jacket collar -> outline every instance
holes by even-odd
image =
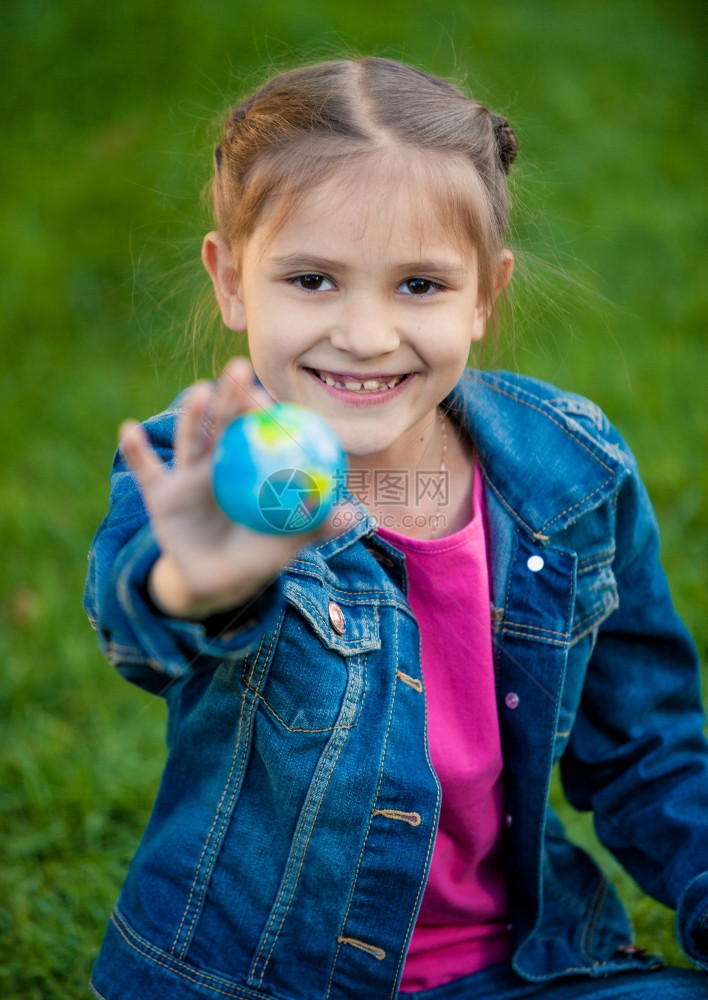
[[[629,472],[618,451],[557,406],[562,394],[546,384],[510,373],[467,370],[445,402],[451,417],[467,429],[475,444],[480,465],[489,487],[503,505],[528,533],[543,541],[586,512],[595,508],[617,491]]]

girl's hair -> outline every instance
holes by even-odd
[[[275,230],[283,225],[308,191],[344,170],[353,184],[369,171],[385,169],[394,184],[411,175],[434,192],[434,203],[452,237],[476,250],[481,294],[491,306],[494,296],[494,257],[502,246],[509,210],[506,176],[519,145],[506,120],[463,94],[457,87],[401,63],[377,57],[319,63],[276,76],[231,111],[216,151],[212,194],[217,225],[236,254],[253,232],[266,206],[275,213],[269,221]]]

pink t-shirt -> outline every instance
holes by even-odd
[[[503,815],[502,756],[494,686],[486,532],[480,471],[476,468],[473,495],[473,519],[461,530],[451,536],[430,540],[411,539],[381,527],[378,534],[405,554],[409,585],[408,599],[419,623],[428,715],[428,734],[431,758],[442,786],[442,809],[430,872],[403,972],[401,991],[431,989],[508,959],[507,892],[500,857]]]

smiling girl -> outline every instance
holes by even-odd
[[[203,256],[226,327],[248,333],[250,361],[235,358],[215,385],[197,385],[145,425],[126,424],[114,472],[111,509],[93,545],[85,603],[107,657],[128,679],[166,697],[169,708],[169,756],[158,798],[111,921],[91,982],[96,997],[305,1000],[410,996],[437,999],[705,996],[704,972],[667,969],[634,944],[627,918],[607,879],[567,837],[547,803],[551,770],[559,760],[566,793],[577,809],[594,809],[598,834],[646,891],[677,910],[680,941],[693,960],[708,969],[708,763],[694,647],[673,609],[659,561],[655,520],[631,454],[604,416],[589,401],[519,375],[466,370],[470,346],[484,337],[496,298],[512,276],[513,256],[503,245],[508,214],[506,175],[518,148],[507,122],[443,81],[385,59],[319,64],[276,77],[232,111],[216,151],[213,193],[217,229],[204,239]],[[215,439],[234,417],[273,398],[311,407],[336,429],[350,461],[347,504],[318,536],[261,536],[225,518],[212,496],[211,465]]]

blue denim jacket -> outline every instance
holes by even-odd
[[[132,865],[94,970],[93,989],[107,1000],[170,996],[190,1000],[394,998],[430,863],[442,793],[429,757],[417,626],[407,603],[404,557],[376,536],[365,517],[339,537],[304,547],[269,590],[236,615],[197,625],[164,618],[151,607],[144,584],[158,551],[133,479],[118,456],[114,470],[111,511],[99,530],[90,557],[86,607],[106,656],[128,679],[167,698],[169,756],[154,810]],[[450,413],[473,437],[483,472],[491,541],[491,609],[507,810],[506,852],[514,969],[529,980],[572,974],[601,975],[654,962],[631,947],[631,927],[610,884],[587,855],[569,842],[547,802],[552,769],[558,760],[565,791],[575,808],[594,811],[598,835],[647,892],[678,911],[678,932],[685,950],[708,969],[708,759],[694,646],[673,609],[659,560],[656,522],[630,452],[596,407],[581,398],[517,375],[467,372],[447,402]],[[156,449],[168,461],[178,404],[146,424]]]

